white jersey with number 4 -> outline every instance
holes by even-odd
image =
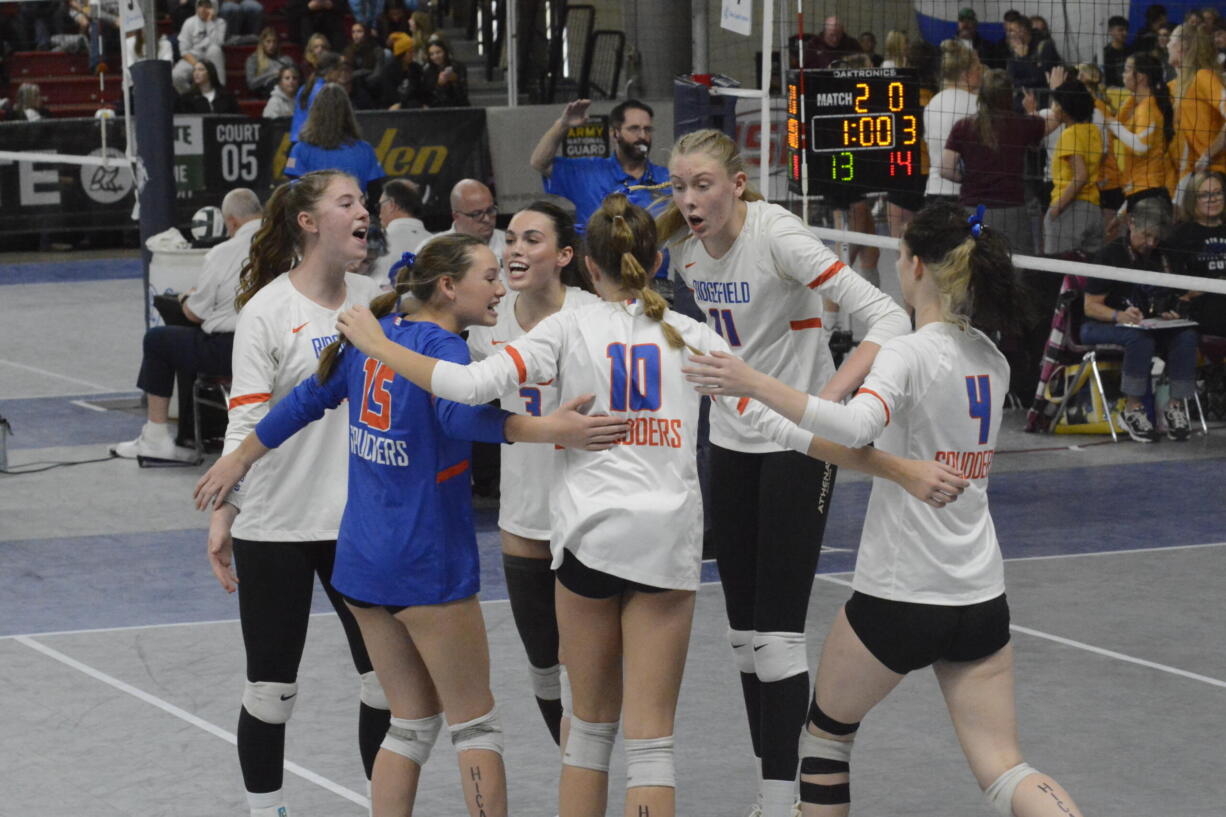
[[[513,534],[531,539],[549,540],[551,527],[549,503],[555,456],[553,445],[521,444],[502,446],[499,515],[498,527]],[[468,344],[473,362],[490,357],[525,334],[514,313],[518,293],[511,290],[499,305],[497,322],[493,327],[475,326],[468,330]],[[501,408],[525,415],[544,416],[553,412],[560,404],[556,381],[525,383],[500,397]],[[600,300],[598,296],[576,287],[567,287],[561,311],[575,309]]]
[[[898,484],[875,477],[866,513],[853,584],[854,589],[883,599],[941,605],[968,605],[995,598],[1004,592],[1002,559],[988,505],[987,489],[1005,395],[1009,385],[1009,366],[997,347],[982,332],[936,321],[907,336],[889,341],[880,351],[860,391],[846,406],[810,398],[802,426],[843,445],[862,446],[874,440],[880,449],[904,458],[944,462],[956,467],[971,484],[956,501],[939,510],[911,496]]]
[[[700,397],[680,372],[691,352],[669,347],[659,323],[642,314],[641,302],[601,302],[553,314],[492,358],[466,366],[441,361],[434,370],[431,391],[443,398],[477,404],[526,384],[554,380],[561,401],[592,392],[596,397],[588,413],[623,416],[631,426],[626,439],[608,451],[594,452],[568,449],[557,453],[550,504],[552,567],[560,566],[564,550],[570,550],[585,566],[636,582],[662,588],[697,589],[701,557],[702,511],[696,465],[695,445]],[[715,411],[753,423],[781,447],[806,452],[813,436],[756,402],[719,399]],[[707,327],[673,311],[664,320],[676,327],[689,345],[701,351],[728,350],[726,342]]]
[[[712,329],[724,337],[734,352],[755,368],[799,390],[815,395],[830,379],[836,370],[828,347],[829,337],[822,324],[823,296],[837,302],[843,311],[869,327],[863,340],[879,344],[910,331],[910,321],[896,302],[845,266],[795,215],[778,205],[757,201],[748,203],[745,222],[733,246],[719,259],[711,257],[698,239],[692,236],[681,242],[671,254],[672,265],[688,285]],[[725,415],[711,415],[711,442],[724,448],[749,453],[777,452],[781,448]]]
[[[337,337],[336,322],[339,313],[355,304],[368,304],[377,293],[377,284],[365,275],[345,274],[346,298],[340,307],[332,310],[311,300],[296,289],[284,273],[257,292],[239,313],[232,358],[232,382],[224,453],[234,450],[270,409],[303,380],[317,372],[320,353]],[[319,422],[313,423],[259,460],[226,500],[241,508],[231,531],[238,538],[260,541],[324,541],[336,539],[347,492],[348,447],[347,412],[343,409],[328,411]]]

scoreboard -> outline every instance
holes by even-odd
[[[927,178],[922,174],[922,160],[926,146],[922,134],[923,110],[919,100],[919,86],[914,69],[878,68],[848,68],[840,69],[789,71],[787,86],[787,134],[790,189],[800,195],[814,195],[852,188],[868,193],[893,190],[922,191]],[[802,160],[807,166],[808,190],[803,188]]]

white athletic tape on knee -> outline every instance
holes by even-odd
[[[805,758],[817,758],[844,763],[850,763],[855,736],[853,732],[849,740],[837,740],[813,735],[807,726],[801,730],[799,742],[799,755],[803,764]]]
[[[493,751],[502,756],[504,746],[504,737],[496,705],[486,714],[465,722],[449,726],[452,742],[457,752],[479,749]]]
[[[361,680],[360,701],[369,707],[382,710],[389,710],[390,706],[385,693],[373,670],[360,675]]]
[[[558,700],[562,697],[561,666],[556,664],[547,668],[539,668],[529,664],[533,692],[536,697],[543,700]]]
[[[606,773],[608,772],[619,722],[603,723],[593,723],[585,721],[572,714],[569,733],[564,751],[563,764]]]
[[[1012,805],[1013,796],[1019,784],[1027,777],[1038,772],[1034,768],[1023,762],[1002,773],[984,792],[986,798],[996,811],[1005,817],[1013,817]]]
[[[768,683],[780,681],[794,676],[808,673],[807,650],[804,633],[780,632],[758,632],[753,635],[752,643],[754,667],[760,681]]]
[[[671,735],[663,737],[646,739],[624,739],[626,759],[627,788],[654,786],[675,788],[674,753],[674,737]]]
[[[249,682],[245,684],[242,700],[243,706],[250,715],[265,723],[277,725],[286,723],[290,718],[297,699],[298,687],[297,683],[263,682]]]
[[[752,674],[756,672],[754,660],[753,643],[754,631],[737,630],[729,628],[728,635],[733,654],[734,662],[739,672],[746,674]]]
[[[559,674],[560,694],[561,706],[562,704],[563,717],[570,718],[573,712],[573,698],[569,676],[565,665],[561,665]]]
[[[412,760],[420,766],[425,766],[443,724],[443,716],[439,714],[421,719],[404,719],[391,717],[386,735],[381,744],[382,748]]]

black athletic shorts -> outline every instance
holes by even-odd
[[[557,579],[562,585],[575,594],[592,599],[603,599],[622,595],[627,589],[650,593],[664,592],[670,588],[660,588],[635,582],[587,567],[568,550],[564,550],[563,562],[556,572]]]
[[[844,608],[852,629],[873,655],[890,670],[902,674],[928,666],[939,660],[965,662],[985,658],[1002,649],[1010,639],[1010,616],[1005,594],[985,602],[962,606],[949,606],[893,601],[855,592]]]
[[[887,202],[893,204],[909,211],[917,212],[924,207],[924,187],[922,184],[918,190],[906,189],[891,189],[887,191]]]
[[[820,187],[820,195],[832,209],[846,211],[855,203],[865,201],[867,197],[868,189],[864,187],[853,185],[832,185]]]
[[[383,608],[393,615],[395,615],[408,607],[406,606],[386,605],[367,602],[355,599],[346,595],[342,594],[342,598],[350,605],[356,608],[363,609]]]
[[[1108,190],[1100,190],[1100,208],[1114,211],[1118,210],[1125,200],[1124,192],[1122,188],[1116,188]]]

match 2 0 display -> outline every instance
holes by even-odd
[[[921,191],[926,180],[922,173],[923,150],[923,110],[919,100],[919,87],[914,70],[889,68],[857,69],[789,70],[787,82],[789,179],[792,192],[803,195],[818,195],[839,188],[854,188],[866,193],[888,191]],[[802,155],[807,165],[808,190],[803,190]]]

